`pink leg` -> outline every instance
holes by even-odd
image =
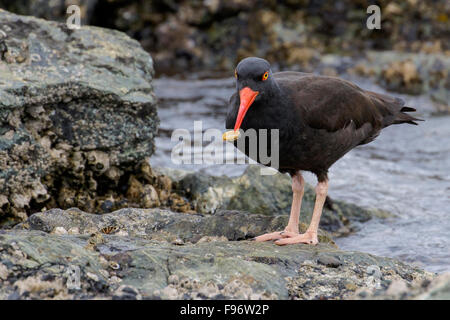
[[[316,187],[316,199],[313,213],[311,222],[306,232],[303,234],[298,235],[293,237],[289,236],[286,237],[282,235],[284,239],[277,240],[275,243],[278,245],[282,245],[300,243],[312,244],[314,245],[318,243],[318,238],[317,236],[320,219],[322,212],[323,206],[325,202],[327,194],[328,188],[328,182],[326,179],[325,181],[319,182]]]
[[[280,231],[269,233],[259,236],[254,239],[256,241],[267,241],[281,239],[285,237],[294,237],[299,235],[299,218],[301,205],[304,192],[304,180],[300,172],[297,172],[292,178],[292,182],[293,198],[290,215],[289,221],[287,226],[284,231]]]

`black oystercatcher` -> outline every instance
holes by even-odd
[[[284,231],[270,233],[255,237],[256,241],[276,240],[276,244],[281,245],[299,243],[318,244],[317,233],[322,210],[328,192],[328,180],[327,173],[330,166],[356,146],[369,143],[377,137],[382,129],[390,125],[405,123],[414,124],[417,119],[405,113],[416,109],[405,106],[401,99],[365,90],[348,81],[335,77],[322,76],[297,72],[284,72],[272,73],[269,62],[261,58],[251,57],[241,60],[235,71],[237,92],[232,95],[226,120],[226,128],[235,130],[224,134],[224,140],[235,140],[239,129],[279,129],[279,171],[290,173],[292,180],[293,200],[288,224]],[[309,171],[317,175],[316,198],[311,222],[305,234],[299,234],[299,216],[304,187],[304,180],[301,174],[302,170]],[[249,156],[247,147],[243,151]],[[256,161],[260,162],[257,156]]]

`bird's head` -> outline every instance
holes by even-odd
[[[249,57],[240,61],[235,70],[236,84],[237,89],[240,99],[240,104],[238,114],[235,125],[234,131],[238,131],[247,112],[251,105],[256,101],[263,99],[270,92],[274,82],[272,78],[272,73],[269,62],[263,59],[255,57]]]

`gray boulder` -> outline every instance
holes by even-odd
[[[131,39],[121,32],[93,27],[83,27],[78,30],[68,30],[65,24],[12,14],[0,9],[0,221],[26,219],[26,215],[44,208],[78,206],[90,209],[95,207],[94,198],[107,195],[110,190],[119,186],[119,182],[128,179],[127,172],[133,171],[135,166],[154,152],[154,138],[159,123],[151,81],[153,77],[153,63],[150,55],[143,50],[137,41]]]

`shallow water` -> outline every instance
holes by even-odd
[[[415,264],[433,272],[450,271],[450,116],[429,116],[432,109],[430,100],[423,96],[416,97],[394,94],[403,98],[409,106],[417,108],[420,116],[427,120],[418,126],[405,125],[387,127],[374,142],[354,149],[336,163],[330,170],[330,197],[364,206],[384,209],[394,213],[396,217],[383,220],[375,219],[360,225],[360,230],[349,237],[336,239],[338,244],[342,249],[357,250],[392,257]],[[203,130],[214,128],[224,130],[224,122],[229,97],[234,91],[234,79],[178,80],[166,78],[155,80],[156,95],[161,99],[159,111],[161,126],[156,153],[150,160],[153,166],[166,166],[206,172],[210,174],[234,176],[241,174],[247,165],[199,164],[176,165],[171,162],[171,150],[178,143],[170,141],[172,130],[179,128],[186,128],[192,132],[194,121],[202,120]],[[379,92],[386,91],[370,82],[352,79],[363,88]],[[316,183],[315,176],[305,172],[305,179],[312,184]],[[228,152],[225,157],[232,160],[236,155]],[[202,152],[198,147],[194,152]]]

